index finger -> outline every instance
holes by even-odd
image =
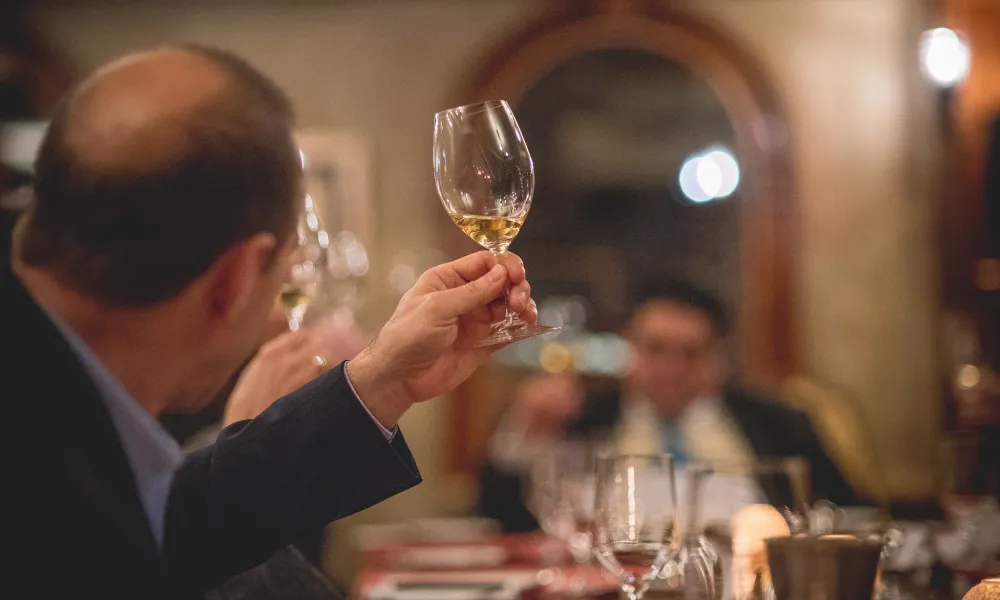
[[[312,337],[308,330],[299,330],[297,331],[287,331],[264,343],[260,348],[259,353],[265,356],[290,352],[294,352],[305,345]]]
[[[526,279],[526,275],[525,268],[522,260],[516,253],[508,252],[501,256],[500,261],[506,268],[508,272],[508,278],[511,286],[519,284]]]
[[[425,272],[421,279],[428,279],[439,285],[434,285],[435,289],[450,289],[455,288],[478,279],[491,270],[497,263],[497,259],[490,251],[480,251],[432,268]]]

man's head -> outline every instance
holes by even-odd
[[[632,347],[631,365],[626,383],[631,392],[641,395],[656,405],[664,416],[674,417],[697,397],[717,391],[725,373],[724,341],[728,331],[728,322],[721,302],[708,293],[688,283],[677,281],[662,281],[649,286],[643,293],[642,299],[627,326],[625,334]]]
[[[23,269],[46,274],[63,287],[104,308],[137,312],[168,306],[176,307],[178,335],[188,335],[205,367],[202,378],[220,384],[253,349],[283,279],[302,190],[301,164],[292,135],[293,116],[288,100],[274,84],[241,59],[216,49],[194,47],[146,52],[123,58],[98,71],[64,99],[52,120],[37,158],[35,180],[36,202],[19,225],[14,258]]]

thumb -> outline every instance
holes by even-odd
[[[506,280],[506,268],[502,265],[498,264],[485,274],[477,279],[458,287],[442,291],[437,293],[438,297],[435,305],[440,315],[449,319],[457,318],[473,310],[487,305],[502,294]]]

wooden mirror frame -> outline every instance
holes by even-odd
[[[529,88],[554,69],[579,54],[605,49],[632,49],[657,54],[688,66],[714,89],[732,122],[741,168],[741,298],[735,310],[741,322],[740,356],[742,381],[753,386],[772,388],[795,368],[792,256],[797,230],[789,128],[775,91],[751,55],[715,26],[683,12],[662,7],[658,3],[623,0],[557,3],[551,12],[498,45],[491,55],[479,64],[454,97],[457,105],[492,99],[506,99],[514,107]],[[451,395],[450,407],[452,468],[465,473],[478,467],[494,423],[476,410],[491,389],[489,368],[483,369]],[[469,241],[451,226],[442,232],[447,250],[454,255],[469,252]]]

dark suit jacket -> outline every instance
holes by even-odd
[[[166,518],[164,547],[158,548],[147,521],[126,455],[101,398],[67,343],[8,269],[0,267],[0,386],[5,422],[10,425],[4,438],[6,519],[3,537],[9,558],[3,561],[3,596],[37,598],[159,599],[197,597],[231,577],[258,564],[302,534],[367,507],[419,483],[420,475],[400,433],[390,445],[350,390],[342,365],[279,401],[255,420],[237,423],[223,431],[217,443],[188,457],[174,478]]]
[[[856,495],[822,447],[807,417],[801,412],[736,388],[729,388],[723,394],[722,401],[725,408],[733,418],[756,456],[763,458],[802,456],[809,462],[811,483],[814,497],[827,499],[840,505],[851,505],[859,502]],[[538,528],[537,522],[522,502],[521,475],[506,472],[488,461],[481,470],[478,506],[480,514],[498,520],[505,531],[512,532],[532,531]],[[609,433],[621,418],[622,401],[618,391],[593,395],[587,398],[579,418],[568,427],[567,436],[572,437],[600,437]],[[788,491],[773,481],[761,480],[762,487],[772,502],[786,503]]]

